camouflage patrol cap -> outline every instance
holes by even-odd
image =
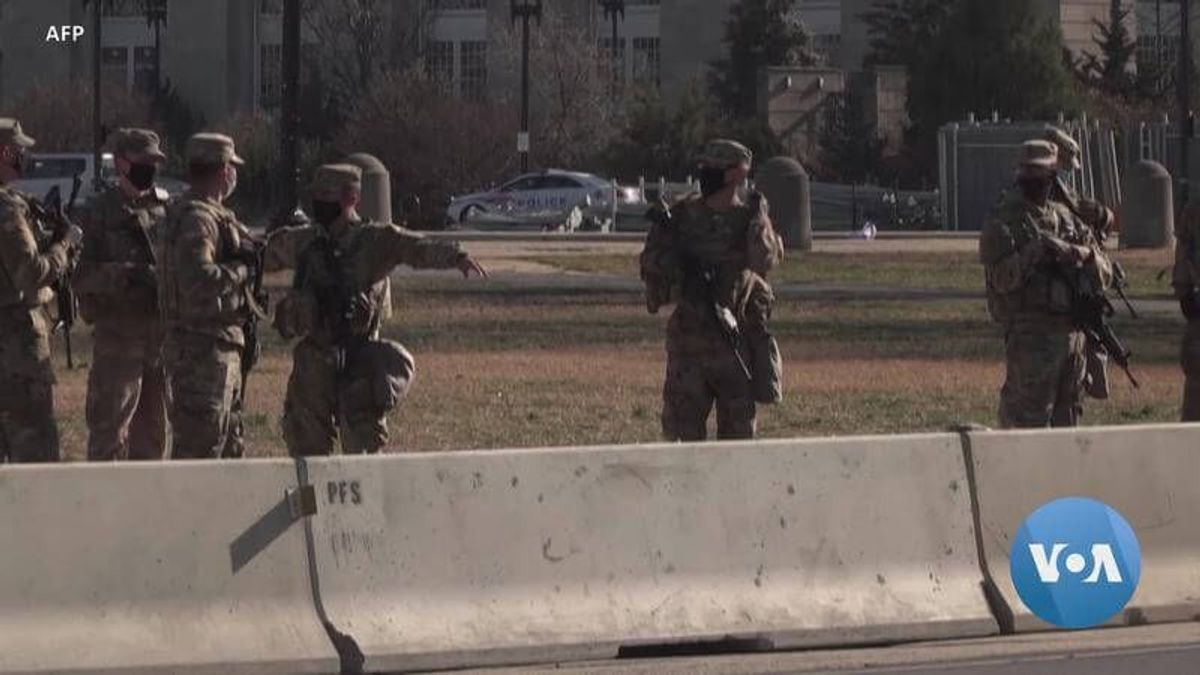
[[[1047,140],[1029,140],[1022,145],[1019,166],[1021,173],[1039,170],[1054,171],[1058,165],[1058,147]]]
[[[191,164],[219,164],[230,163],[243,166],[244,162],[236,153],[233,139],[223,134],[207,132],[193,134],[187,141],[185,152],[187,162]]]
[[[1076,170],[1082,168],[1081,155],[1081,149],[1078,143],[1070,134],[1059,128],[1055,127],[1051,127],[1045,135],[1045,139],[1057,146],[1060,159],[1068,160]]]
[[[160,148],[160,138],[156,133],[150,130],[137,128],[122,128],[115,131],[110,139],[110,146],[114,154],[126,157],[132,161],[146,162],[144,161],[159,162],[163,161],[167,158]]]
[[[310,188],[311,193],[315,196],[331,195],[340,198],[347,188],[361,190],[362,169],[354,165],[345,163],[323,164],[315,169]]]
[[[35,139],[27,135],[23,132],[19,121],[13,118],[0,117],[0,145],[7,144],[16,145],[22,147],[32,147],[35,143]]]
[[[705,144],[697,159],[697,163],[712,167],[733,167],[743,163],[752,163],[753,153],[744,145],[735,141],[727,139],[714,139]]]

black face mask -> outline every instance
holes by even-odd
[[[704,197],[708,197],[722,190],[726,185],[725,177],[726,169],[715,167],[701,167],[699,178],[701,192]]]
[[[127,177],[132,185],[139,190],[144,191],[150,189],[154,184],[157,172],[157,166],[153,164],[135,163],[130,165]]]
[[[10,166],[18,177],[23,176],[26,163],[26,156],[24,152],[17,152],[15,155]]]
[[[311,205],[313,217],[315,221],[323,226],[330,226],[342,213],[342,205],[338,202],[318,200],[313,200]]]
[[[1025,198],[1029,201],[1037,203],[1041,203],[1045,201],[1049,198],[1053,184],[1053,178],[1048,176],[1038,177],[1023,177],[1018,178],[1017,182],[1018,187]]]

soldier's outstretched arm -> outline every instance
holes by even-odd
[[[370,257],[368,264],[371,269],[387,274],[395,267],[402,264],[418,269],[457,269],[467,277],[473,272],[482,277],[487,277],[486,271],[455,243],[431,240],[418,233],[393,225],[384,225],[371,228],[370,233],[374,240],[365,249]]]
[[[179,225],[180,229],[178,259],[178,274],[182,293],[198,299],[205,298],[218,299],[238,294],[248,277],[248,271],[244,265],[224,265],[216,263],[220,238],[218,224],[212,216],[201,212],[193,212],[183,217]]]
[[[67,268],[69,242],[63,241],[55,242],[43,253],[39,252],[25,206],[12,199],[0,197],[0,262],[18,291],[28,296],[36,294],[37,290],[56,281]]]

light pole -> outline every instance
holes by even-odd
[[[283,181],[280,208],[275,224],[279,226],[288,223],[299,201],[298,137],[299,133],[299,65],[300,27],[300,0],[284,0],[283,5],[281,54],[282,60],[280,132],[280,154],[282,162]]]
[[[600,0],[604,16],[611,19],[612,36],[611,49],[611,59],[610,64],[613,93],[615,97],[620,79],[620,74],[617,70],[620,66],[619,58],[621,51],[618,40],[618,14],[623,22],[626,4],[625,0]]]
[[[521,157],[521,169],[523,173],[528,171],[530,143],[529,136],[529,25],[530,19],[536,19],[541,24],[543,8],[542,0],[511,0],[511,21],[515,24],[519,18],[522,22],[522,59],[521,128],[518,138],[518,151]]]
[[[101,153],[104,137],[101,115],[101,99],[100,95],[101,81],[102,39],[102,21],[101,0],[92,0],[93,44],[93,92],[92,110],[93,120],[93,191],[98,194],[101,189]]]
[[[1193,118],[1191,113],[1190,90],[1192,71],[1192,53],[1190,33],[1190,0],[1180,0],[1180,11],[1179,81],[1177,87],[1181,135],[1180,133],[1179,202],[1182,207],[1186,207],[1190,197],[1190,142],[1194,129]]]

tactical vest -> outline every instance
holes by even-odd
[[[115,186],[100,195],[91,206],[89,224],[96,232],[89,232],[85,240],[84,260],[81,264],[129,263],[142,267],[155,265],[157,228],[166,215],[166,193],[157,191],[132,202]],[[111,319],[115,321],[131,319],[156,320],[158,316],[158,292],[155,284],[149,282],[139,285],[107,289],[107,292],[79,292],[80,313],[89,321]]]
[[[242,236],[232,212],[214,203],[192,196],[186,196],[170,208],[160,227],[157,255],[159,283],[159,310],[166,326],[187,326],[191,328],[208,328],[207,332],[235,326],[243,320],[248,310],[245,287],[211,297],[198,297],[181,286],[179,275],[179,248],[183,235],[183,222],[199,213],[207,214],[216,222],[218,233],[214,256],[216,265],[231,265],[235,263],[233,252],[237,250]],[[240,343],[240,337],[233,341]]]
[[[1071,289],[1059,274],[1052,261],[1047,258],[1028,273],[1022,286],[1010,293],[1002,293],[988,285],[987,294],[989,314],[998,322],[1007,324],[1022,317],[1058,317],[1066,320],[1072,314],[1074,299]],[[1040,213],[1025,206],[1008,205],[1003,215],[1014,242],[1014,256],[1027,246],[1036,245],[1041,232],[1057,237],[1071,244],[1090,246],[1094,245],[1084,225],[1065,205],[1050,202],[1046,210]]]
[[[355,277],[355,263],[362,240],[355,236],[355,230],[364,225],[358,225],[336,239],[323,234],[314,238],[299,255],[293,283],[293,291],[315,298],[317,305],[317,324],[309,334],[310,339],[327,346],[339,345],[345,347],[349,343],[376,338],[385,319],[390,302],[389,284],[386,278],[367,285]]]
[[[698,196],[686,200],[676,207],[674,243],[679,249],[683,280],[682,299],[687,303],[708,302],[698,275],[706,271],[711,272],[721,301],[732,308],[736,303],[737,288],[747,267],[747,236],[754,213],[748,205],[738,205],[726,211],[715,211],[705,206]]]

